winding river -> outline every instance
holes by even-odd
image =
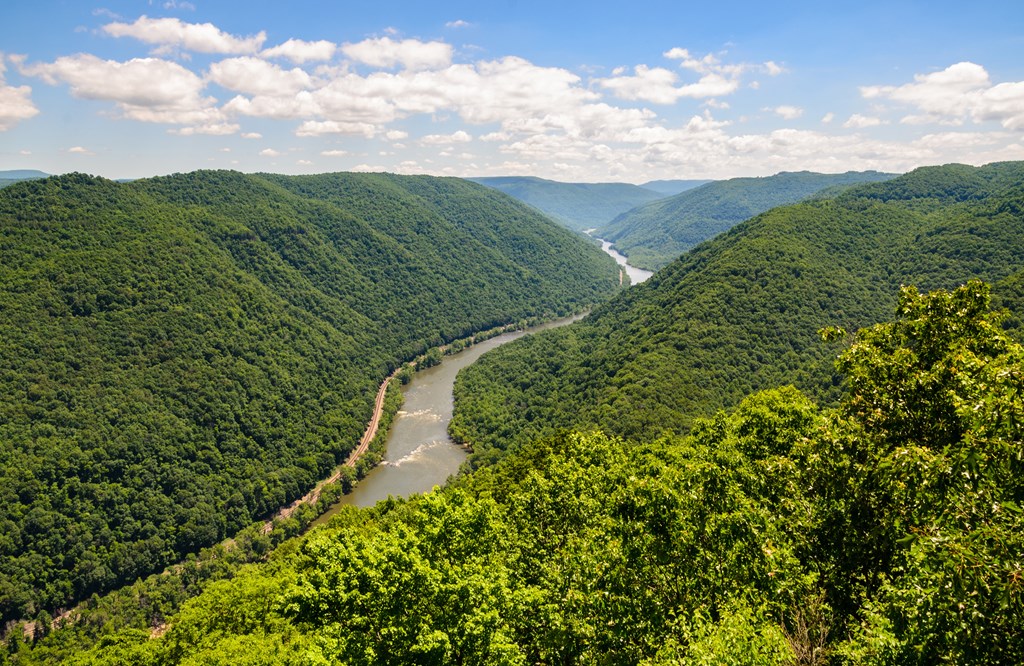
[[[451,441],[447,433],[447,426],[452,416],[453,402],[452,391],[457,372],[473,363],[488,351],[530,333],[566,325],[580,319],[583,315],[556,320],[524,331],[507,333],[475,345],[458,354],[446,356],[440,365],[416,373],[409,384],[403,387],[405,402],[393,421],[387,441],[385,459],[356,485],[352,493],[344,496],[336,506],[354,505],[362,507],[371,506],[390,495],[401,496],[430,491],[434,486],[444,484],[449,477],[456,473],[468,454],[465,449]],[[602,248],[624,267],[633,285],[645,280],[653,273],[627,265],[624,257],[610,248],[610,243],[605,241]],[[315,522],[324,522],[337,510],[333,507]]]

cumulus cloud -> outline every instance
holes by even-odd
[[[72,95],[79,98],[115,102],[125,118],[146,122],[188,125],[194,125],[198,133],[222,133],[226,119],[223,113],[215,107],[216,99],[202,95],[205,83],[199,76],[177,63],[155,58],[138,58],[123,62],[103,60],[89,54],[60,57],[52,63],[42,63],[20,66],[23,74],[40,77],[49,84],[65,83],[70,86]]]
[[[789,105],[781,105],[770,110],[777,115],[787,120],[793,120],[802,116],[804,112],[803,108]]]
[[[249,132],[247,133],[242,133],[240,136],[245,139],[262,139],[262,134],[255,132]]]
[[[260,156],[271,157],[277,157],[281,155],[281,152],[271,148],[260,150],[259,154]]]
[[[67,152],[71,154],[91,155],[95,155],[95,153],[82,146],[75,146],[68,149]]]
[[[451,21],[446,23],[445,26],[449,28],[463,28],[468,27],[471,25],[469,22],[462,20]]]
[[[184,136],[203,135],[220,136],[234,134],[240,129],[239,125],[235,123],[218,123],[214,122],[190,127],[177,128],[168,130],[168,132],[175,135]]]
[[[408,132],[403,131],[399,130],[390,130],[385,133],[386,138],[391,141],[400,141],[409,137]]]
[[[860,129],[882,125],[883,121],[879,118],[855,113],[851,115],[843,125],[844,128]]]
[[[301,64],[312,61],[322,61],[331,60],[337,49],[337,45],[327,40],[321,40],[313,42],[296,39],[290,39],[282,44],[262,51],[260,55],[266,58],[274,58],[281,57],[286,58],[296,64]]]
[[[424,145],[447,145],[455,143],[466,143],[471,141],[472,137],[466,131],[460,130],[450,134],[445,135],[437,134],[424,136],[418,141]]]
[[[826,112],[821,119],[822,124],[830,124],[834,119],[836,115],[832,112]]]
[[[255,95],[279,95],[283,96],[294,95],[300,91],[313,87],[313,79],[307,72],[298,68],[286,70],[264,60],[253,57],[238,57],[220,61],[212,64],[209,69],[209,79],[219,85],[230,90]]]
[[[259,96],[248,98],[240,95],[230,99],[222,108],[225,113],[283,120],[312,116],[318,114],[318,107],[309,92],[303,91],[291,97],[279,96]]]
[[[377,68],[392,68],[399,65],[408,70],[436,69],[444,67],[451,63],[453,50],[450,44],[438,41],[426,42],[414,39],[397,41],[387,37],[372,39],[368,39],[358,43],[344,44],[341,48],[346,56],[357,62]]]
[[[223,32],[211,23],[197,24],[187,23],[175,18],[149,18],[143,15],[133,23],[114,22],[103,26],[102,30],[113,37],[131,37],[162,48],[178,48],[203,53],[240,54],[249,54],[258,52],[266,38],[266,33],[262,31],[256,35],[245,37],[239,37]]]
[[[860,89],[863,96],[869,99],[886,99],[915,108],[922,113],[906,116],[902,122],[909,124],[922,124],[930,122],[941,124],[959,124],[968,119],[978,123],[988,121],[998,122],[1006,129],[1017,130],[1024,129],[1024,82],[1007,82],[993,85],[987,71],[980,65],[969,62],[960,62],[937,72],[915,75],[913,82],[898,86],[865,86]]]
[[[4,73],[6,69],[3,54],[0,52],[0,131],[5,131],[11,128],[19,122],[34,117],[40,112],[31,99],[31,88],[27,86],[8,86],[5,82]]]
[[[362,122],[322,121],[309,120],[302,123],[295,131],[296,136],[303,137],[315,137],[334,134],[351,135],[359,135],[370,137],[375,135],[377,128],[371,123]]]
[[[334,149],[330,150],[325,150],[320,153],[322,156],[335,157],[339,157],[346,156],[349,154],[347,151],[338,149]]]
[[[600,86],[611,91],[620,99],[645,101],[657,104],[673,104],[681,98],[711,98],[730,95],[740,88],[742,73],[760,67],[746,63],[725,63],[712,53],[699,58],[691,54],[687,49],[676,47],[662,53],[667,59],[680,61],[680,68],[692,71],[701,75],[697,82],[677,86],[678,78],[673,71],[659,67],[650,67],[642,64],[635,67],[632,75],[625,75],[625,68],[617,68],[611,77],[597,80]],[[771,62],[770,73],[782,72],[780,67]]]

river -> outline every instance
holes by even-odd
[[[602,250],[614,258],[619,265],[624,268],[630,279],[630,284],[635,285],[645,281],[653,275],[654,272],[635,267],[627,263],[627,258],[612,248],[612,243],[602,239],[598,239],[602,244]]]
[[[530,333],[566,325],[580,319],[583,314],[548,322],[525,331],[510,332],[472,346],[455,355],[445,356],[441,364],[414,374],[411,382],[402,388],[405,400],[403,406],[394,419],[388,436],[384,460],[356,485],[352,492],[341,499],[336,507],[351,505],[363,507],[371,506],[391,495],[402,496],[429,491],[435,486],[444,484],[451,475],[455,474],[468,455],[467,451],[449,438],[447,428],[453,409],[452,389],[458,372],[473,363],[488,351]],[[653,273],[627,265],[625,257],[610,249],[610,243],[603,241],[603,249],[625,268],[633,284],[646,280]],[[314,524],[326,522],[337,509],[333,507]]]

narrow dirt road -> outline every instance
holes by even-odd
[[[357,447],[352,451],[342,467],[354,467],[359,458],[365,454],[377,433],[382,416],[387,390],[391,380],[395,378],[402,368],[396,370],[383,381],[377,393],[371,418]],[[332,475],[322,480],[308,493],[277,512],[274,517],[264,523],[262,530],[264,534],[269,533],[273,525],[273,520],[289,518],[301,505],[316,503],[319,499],[322,489],[328,484],[338,481],[341,477],[342,471],[340,466]]]

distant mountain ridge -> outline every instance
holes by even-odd
[[[0,179],[23,180],[27,179],[42,178],[48,177],[50,174],[37,170],[0,170]]]
[[[715,181],[707,179],[701,180],[656,180],[643,183],[639,186],[661,193],[665,196],[672,196]]]
[[[581,231],[602,226],[620,214],[642,204],[657,200],[666,196],[661,192],[626,183],[565,183],[533,177],[510,176],[469,178],[469,180],[503,192],[538,209],[570,229]]]
[[[643,205],[624,213],[597,230],[598,235],[612,242],[619,251],[628,257],[631,264],[651,270],[656,270],[666,265],[685,251],[751,217],[777,206],[797,202],[828,188],[890,179],[896,175],[871,171],[836,174],[805,172],[784,172],[765,178],[739,178],[711,182],[679,194]]]
[[[4,171],[0,171],[0,188],[5,187],[20,181],[46,178],[50,174],[36,170],[8,170]]]

